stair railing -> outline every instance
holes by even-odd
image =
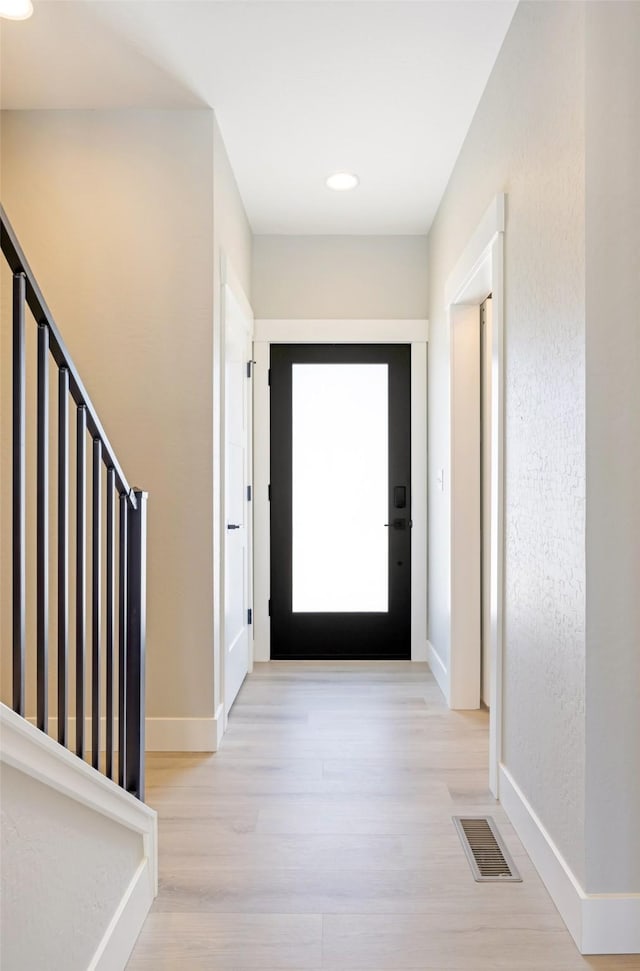
[[[57,367],[58,387],[57,429],[57,716],[52,730],[60,744],[71,749],[69,727],[69,541],[70,519],[69,472],[69,398],[76,407],[75,602],[75,754],[84,760],[90,733],[91,765],[101,770],[101,745],[104,738],[104,774],[140,799],[144,799],[144,732],[146,609],[146,492],[130,487],[2,206],[0,206],[0,246],[13,275],[12,310],[12,692],[14,710],[25,718],[27,662],[27,612],[26,385],[27,381],[25,306],[29,308],[37,325],[36,598],[36,725],[43,732],[49,733],[49,511],[50,501],[49,476],[49,379],[50,357]],[[89,518],[91,531],[91,623],[90,652],[87,637],[87,531]],[[91,515],[87,516],[87,434],[92,438]],[[105,731],[101,733],[102,666],[105,673]],[[90,659],[90,692],[84,688]],[[106,529],[103,543],[103,507],[106,502]],[[106,469],[106,496],[102,487],[103,465]],[[90,732],[85,731],[85,721],[90,721]],[[113,697],[117,673],[117,699]],[[104,632],[101,614],[105,605]]]

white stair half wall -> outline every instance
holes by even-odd
[[[0,703],[0,772],[1,936],[0,967],[9,971],[123,971],[157,891],[157,816],[155,812],[5,706]]]

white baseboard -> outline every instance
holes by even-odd
[[[228,720],[223,703],[221,703],[216,711],[215,717],[216,729],[216,747],[215,751],[218,751],[225,731],[226,731]]]
[[[223,730],[223,709],[220,705],[215,717],[185,718],[147,718],[145,725],[145,749],[149,752],[214,752],[218,750]]]
[[[564,859],[540,820],[506,767],[500,764],[500,800],[506,812],[581,953],[586,954],[615,954],[640,953],[640,895],[609,894],[599,895],[586,893]]]
[[[423,642],[412,644],[411,653],[411,662],[428,662],[428,652],[427,641]]]
[[[427,660],[431,670],[444,696],[446,702],[449,704],[449,680],[447,668],[430,641],[427,641]]]
[[[214,752],[218,750],[224,731],[224,710],[221,704],[213,718],[165,718],[147,717],[145,721],[145,750],[149,752]],[[74,746],[76,718],[72,716],[67,719],[70,748]],[[85,745],[90,751],[92,726],[91,717],[86,717],[85,722]],[[57,716],[50,716],[48,720],[48,734],[53,739],[57,739]],[[102,716],[100,728],[101,752],[106,749],[106,718]],[[114,734],[117,741],[118,723],[117,717],[114,721]],[[27,721],[35,725],[35,717],[29,717]]]
[[[127,964],[154,898],[153,878],[149,860],[143,859],[124,894],[122,899],[89,965],[88,971],[121,971]]]

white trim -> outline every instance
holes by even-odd
[[[120,971],[127,963],[155,896],[152,880],[149,860],[145,858],[141,862],[118,906],[88,967],[88,971]]]
[[[254,636],[254,660],[262,663],[270,659],[270,622],[268,610],[270,590],[270,515],[268,493],[270,473],[270,399],[268,383],[268,373],[270,357],[270,344],[262,342],[254,342],[254,378],[253,383],[254,405],[254,451],[253,455],[254,537],[254,602],[253,606]]]
[[[588,894],[583,889],[532,807],[506,767],[500,764],[500,783],[501,803],[581,953],[586,954],[615,954],[640,953],[640,894]]]
[[[229,324],[229,309],[233,310],[233,303],[242,323],[247,347],[247,361],[251,361],[251,377],[246,379],[245,402],[247,410],[245,468],[245,482],[252,485],[253,469],[253,342],[254,320],[252,308],[227,259],[223,263],[221,294],[222,330],[224,343],[225,373],[226,380],[226,363],[227,331]],[[221,488],[223,520],[222,520],[219,569],[224,590],[223,603],[227,604],[226,567],[227,531],[225,527],[227,519],[226,498],[226,438],[227,432],[226,409],[226,388],[221,400],[223,413],[222,424],[224,431],[222,443],[223,463],[221,469],[223,480]],[[246,512],[246,602],[243,609],[253,608],[253,507],[249,505]],[[236,696],[227,700],[227,651],[225,621],[224,615],[219,623],[222,636],[220,666],[221,683],[220,688],[225,716],[222,722],[222,732],[226,731],[228,715]],[[247,621],[248,652],[247,673],[253,671],[254,653],[254,629]]]
[[[158,718],[148,716],[145,720],[145,751],[150,752],[214,752],[218,750],[225,729],[224,706],[221,702],[214,717]],[[56,716],[50,716],[48,723],[48,735],[52,741],[56,738],[58,726]],[[105,751],[106,725],[106,718],[102,716],[100,729],[101,751]],[[75,739],[75,718],[71,715],[67,721],[69,735],[70,739]],[[90,716],[85,719],[85,738],[91,739],[92,722]],[[118,719],[114,718],[114,734],[117,739]],[[35,718],[30,716],[26,721],[35,726]]]
[[[446,666],[430,641],[427,641],[427,660],[432,673],[447,703],[450,704],[450,697],[449,674]]]
[[[0,759],[5,763],[95,811],[144,836],[152,836],[155,831],[157,816],[153,810],[47,735],[40,731],[5,705],[0,703]]]
[[[238,277],[234,271],[233,267],[223,251],[221,254],[221,287],[228,287],[235,300],[238,302],[243,316],[252,323],[254,318],[253,310],[241,284]]]
[[[213,382],[212,409],[212,515],[213,577],[212,601],[213,613],[213,708],[223,702],[224,680],[224,571],[216,569],[216,565],[223,563],[224,521],[224,481],[225,475],[224,430],[224,327],[222,300],[223,286],[227,276],[227,263],[225,253],[220,251],[218,267],[213,266],[214,304],[212,344],[213,360],[212,364]],[[216,289],[215,282],[219,275],[220,286]]]
[[[268,493],[270,473],[270,399],[268,381],[271,343],[411,343],[412,380],[411,395],[412,419],[411,439],[412,449],[412,606],[411,660],[426,661],[427,605],[427,389],[426,349],[428,332],[428,320],[278,320],[256,319],[254,333],[254,530],[254,656],[256,661],[270,661],[270,624],[268,610],[270,591],[270,519]]]
[[[487,249],[496,235],[505,231],[505,223],[506,195],[498,194],[491,202],[448,278],[445,287],[445,306],[455,303],[479,303],[479,299],[469,299],[470,295],[466,293],[475,278],[479,275],[484,262]]]
[[[481,620],[480,597],[481,590],[480,409],[480,307],[454,304],[449,310],[451,375],[450,390],[451,437],[450,442],[450,550],[451,648],[449,659],[449,705],[455,709],[476,709],[480,707],[481,653]]]
[[[504,306],[504,234],[499,232],[491,243],[492,331],[491,419],[491,537],[490,621],[491,637],[490,651],[491,665],[489,738],[489,786],[495,797],[499,796],[498,768],[502,759],[503,666],[504,592],[504,464],[505,459],[504,436]]]
[[[214,718],[215,726],[215,749],[212,751],[218,751],[225,731],[227,727],[227,714],[226,714],[224,702],[221,702],[217,710]],[[188,749],[187,751],[195,751],[192,749]]]
[[[214,329],[213,464],[213,547],[214,563],[219,567],[214,572],[213,606],[214,614],[214,679],[216,714],[212,719],[181,719],[176,721],[206,722],[210,724],[187,727],[182,732],[179,726],[169,733],[170,746],[164,751],[193,751],[214,752],[218,750],[227,724],[225,709],[225,639],[224,616],[225,590],[225,542],[226,538],[225,509],[225,484],[226,466],[225,443],[226,428],[225,413],[225,294],[229,292],[236,301],[249,325],[248,337],[252,338],[254,325],[253,310],[236,273],[225,251],[221,248],[219,260],[220,275],[218,292],[215,296],[219,306],[219,323]],[[249,670],[253,669],[254,645],[250,637]],[[250,557],[254,549],[251,536],[248,547]],[[188,747],[181,747],[186,736],[192,744]],[[161,749],[148,747],[153,752]],[[254,572],[250,566],[250,578]]]
[[[427,619],[427,564],[428,560],[427,513],[427,348],[426,342],[412,342],[411,347],[411,515],[413,524],[411,542],[411,661],[426,661]]]
[[[146,752],[217,752],[224,730],[224,706],[221,702],[214,717],[162,718],[147,718],[145,723],[146,739]]]
[[[428,321],[424,319],[400,319],[396,320],[378,319],[295,319],[291,320],[255,319],[254,341],[264,343],[403,343],[424,342],[428,341]]]
[[[428,663],[428,649],[427,642],[425,641],[421,643],[415,643],[412,638],[411,662]]]
[[[640,954],[640,894],[631,895],[613,894],[596,895],[584,893],[581,899],[582,919],[582,937],[581,952],[585,954]]]
[[[97,813],[140,835],[142,859],[89,965],[90,971],[115,971],[125,965],[158,889],[157,860],[158,845],[156,812],[35,727],[4,704],[0,704],[0,761]]]
[[[474,639],[465,628],[462,642],[458,643],[455,619],[474,609],[479,580],[480,560],[477,556],[477,581],[466,587],[455,581],[461,547],[465,542],[459,528],[470,505],[480,508],[473,495],[467,495],[464,475],[457,474],[455,414],[453,406],[464,374],[455,372],[458,361],[464,362],[464,355],[457,361],[454,353],[455,337],[453,330],[459,321],[466,321],[471,308],[476,308],[492,293],[493,331],[492,357],[491,456],[491,527],[490,534],[491,556],[491,683],[489,741],[489,786],[495,797],[499,795],[499,766],[502,753],[502,663],[504,544],[504,418],[504,305],[503,236],[505,228],[506,197],[500,193],[491,203],[448,278],[445,289],[446,309],[451,328],[451,504],[451,638],[449,664],[449,702],[453,708],[461,703],[465,706],[480,707],[479,653],[480,633]],[[460,542],[457,556],[454,544],[456,537]],[[466,601],[465,589],[471,599],[470,606]],[[468,680],[473,670],[474,686]]]

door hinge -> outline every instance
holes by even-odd
[[[249,360],[246,365],[246,370],[247,378],[251,378],[252,374],[252,367],[253,361]]]
[[[271,601],[269,598],[268,603],[268,615],[270,618],[271,614]]]
[[[247,485],[247,501],[250,502],[252,501],[252,487],[251,485]]]
[[[247,612],[247,621],[248,625],[252,625],[252,610],[250,607]]]
[[[271,370],[269,367],[268,372],[268,386],[271,386]]]
[[[268,487],[268,501],[271,501],[271,484],[269,484]]]

